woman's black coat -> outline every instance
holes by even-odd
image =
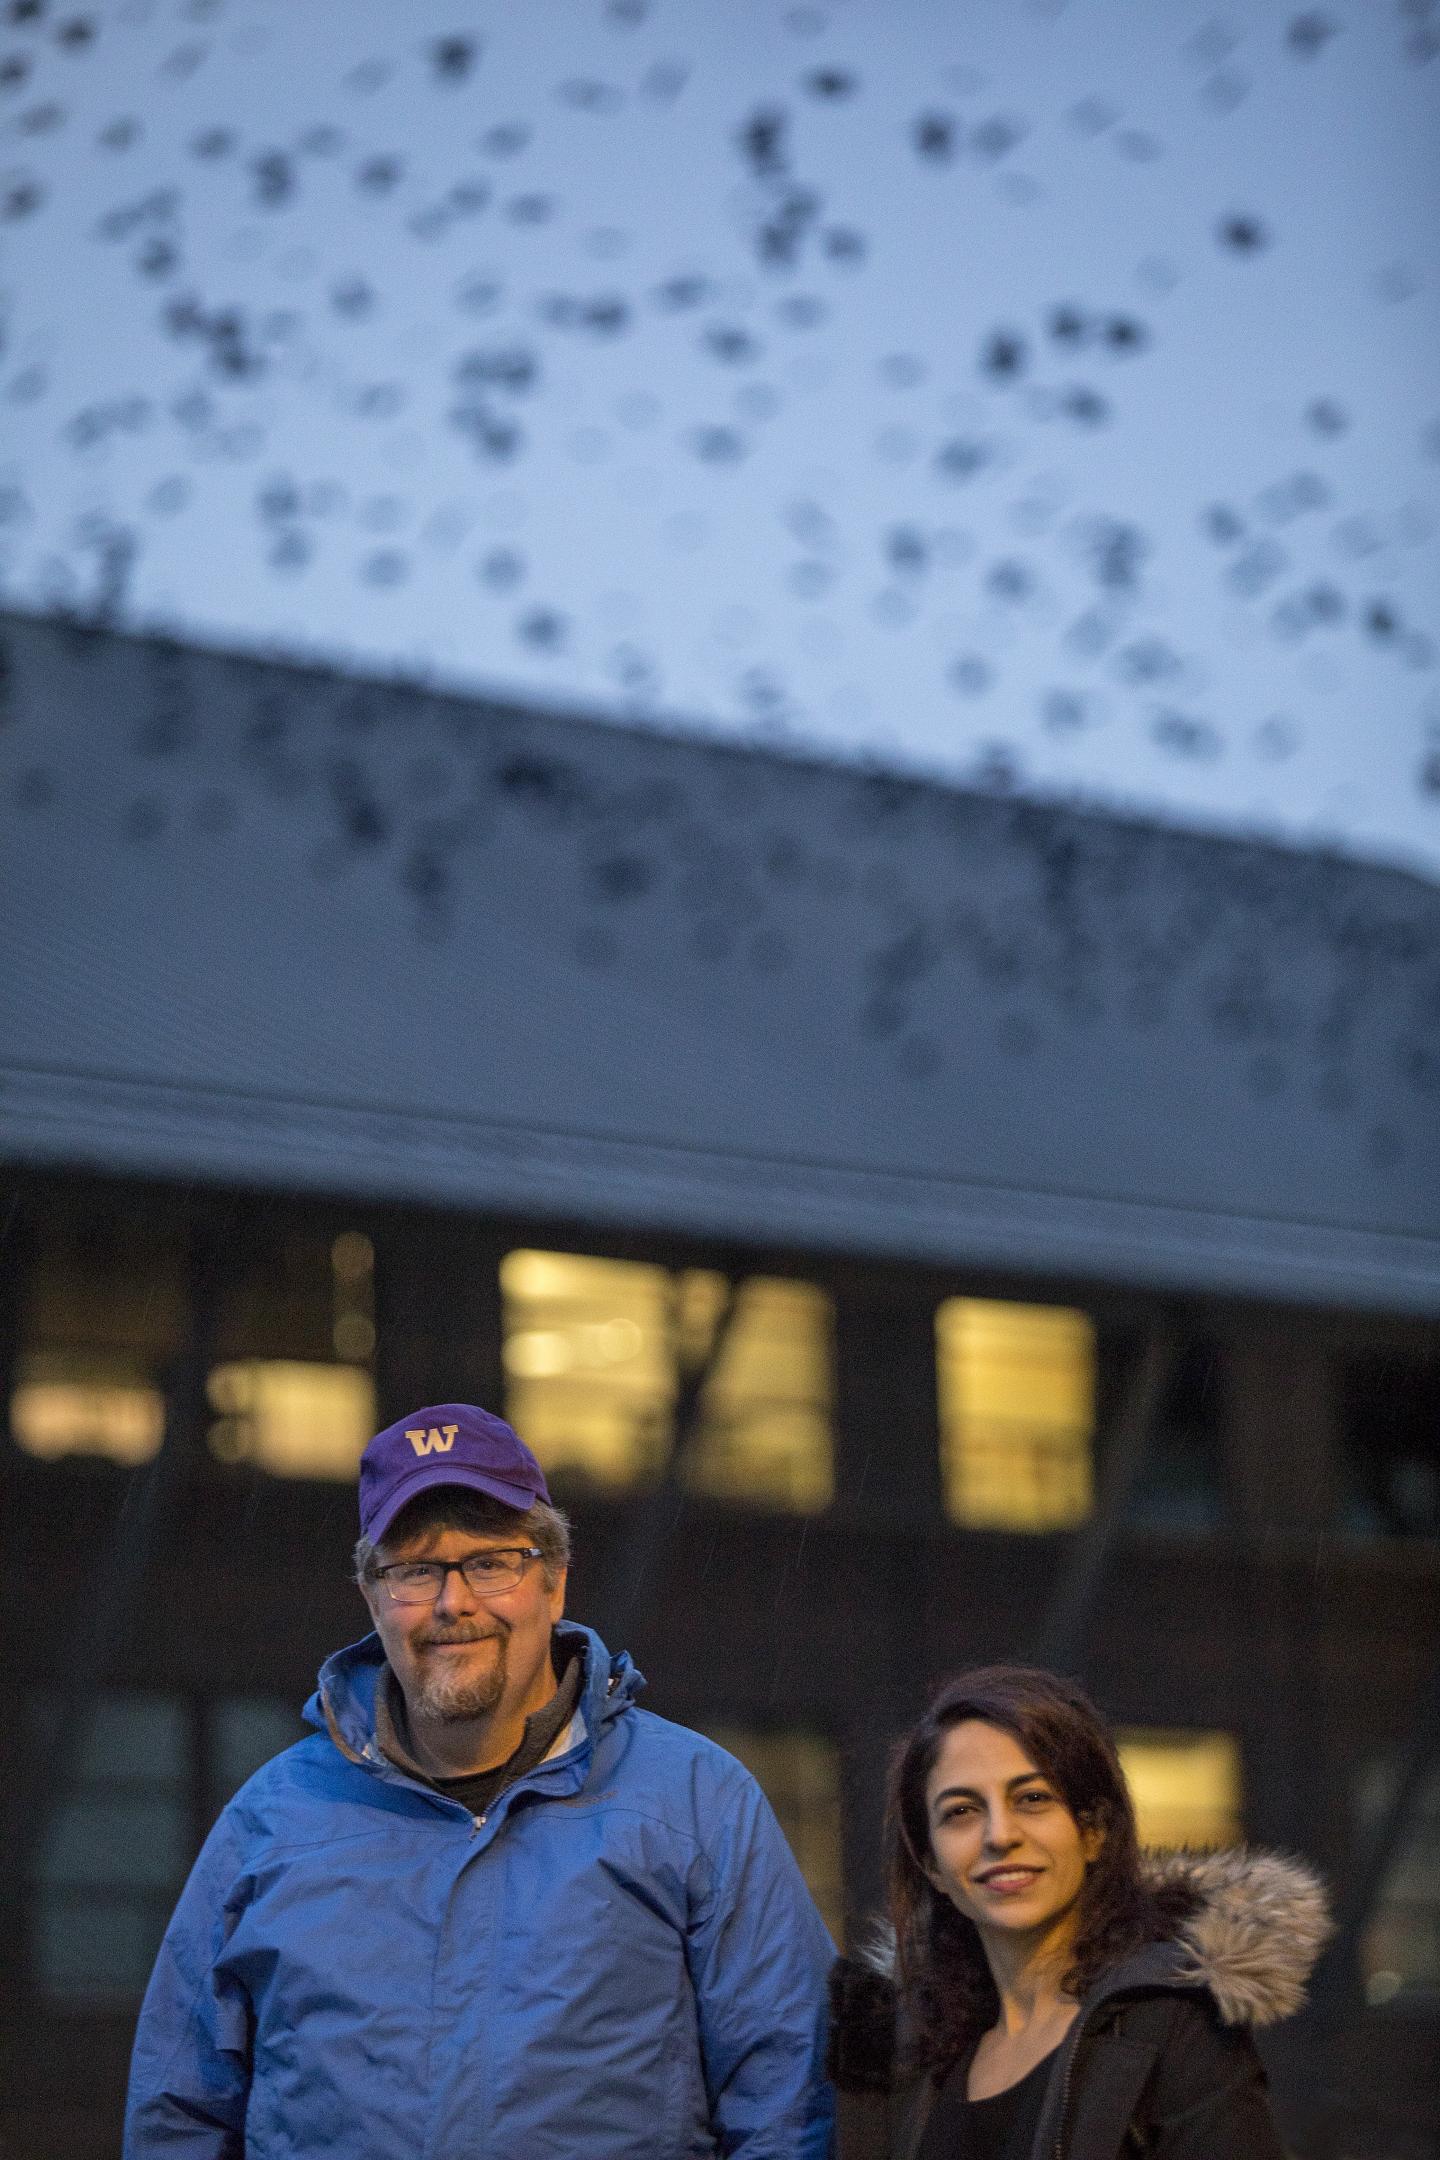
[[[1328,1929],[1324,1897],[1316,1880],[1301,1865],[1268,1854],[1169,1855],[1152,1862],[1166,1890],[1193,1892],[1194,1907],[1171,1940],[1150,1944],[1103,1974],[1086,1996],[1052,2072],[1033,2146],[1033,2160],[1123,2160],[1143,2154],[1155,2160],[1283,2160],[1284,2149],[1270,2114],[1263,2071],[1249,2029],[1288,2016],[1302,2001],[1304,1984]],[[896,1993],[886,1972],[843,1959],[835,1975],[832,2069],[840,2095],[839,2160],[915,2160],[938,2088],[933,2076],[897,2077],[895,2070]]]

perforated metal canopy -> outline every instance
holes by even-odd
[[[0,1146],[12,1160],[422,1200],[758,1241],[1413,1311],[1440,1308],[1440,891],[1401,872],[447,697],[10,617],[0,972]]]

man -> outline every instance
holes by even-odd
[[[420,1410],[372,1439],[361,1462],[357,1574],[376,1632],[326,1661],[306,1716],[319,1729],[258,1772],[229,1804],[207,1840],[166,1936],[139,2018],[127,2119],[126,2160],[295,2160],[329,2152],[351,2160],[665,2160],[719,2153],[768,2160],[828,2153],[831,2105],[823,2079],[823,1997],[833,1950],[767,1803],[746,1771],[711,1742],[635,1707],[642,1677],[587,1629],[562,1621],[569,1538],[534,1456],[505,1422],[477,1407],[449,1404]]]

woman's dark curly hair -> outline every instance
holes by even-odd
[[[1062,1982],[1067,1993],[1081,1996],[1101,1971],[1134,1948],[1168,1934],[1174,1918],[1150,1892],[1143,1877],[1133,1807],[1112,1735],[1080,1687],[1035,1668],[996,1665],[964,1672],[949,1682],[895,1752],[890,1771],[885,1821],[889,1909],[896,1933],[897,1975],[908,2031],[907,2057],[912,2066],[938,2069],[951,2062],[994,2023],[1000,2005],[977,1930],[923,1872],[931,1852],[925,1788],[948,1730],[965,1720],[979,1720],[1013,1735],[1083,1828],[1103,1831],[1103,1843],[1085,1873],[1072,1963]]]

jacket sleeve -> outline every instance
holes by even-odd
[[[767,1801],[750,1775],[738,1767],[715,1794],[707,1832],[707,1884],[692,1917],[686,1947],[712,2122],[721,2153],[749,2160],[826,2160],[833,2146],[833,2096],[825,2073],[826,1987],[835,1951]]]
[[[216,1969],[236,1918],[237,1839],[229,1819],[223,1814],[200,1854],[165,1935],[141,2008],[132,2058],[123,2150],[125,2160],[241,2160],[250,2076],[251,2013],[243,1991]]]
[[[1146,2134],[1145,2152],[1155,2160],[1286,2160],[1286,2152],[1268,2102],[1264,2069],[1247,2029],[1222,2025],[1208,1996],[1176,1999],[1167,2035],[1141,2105],[1140,2122]]]

